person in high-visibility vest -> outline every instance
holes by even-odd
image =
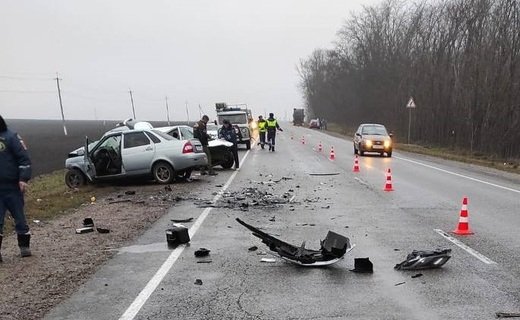
[[[257,125],[259,129],[259,134],[260,140],[259,144],[263,150],[266,143],[266,140],[267,124],[266,120],[260,115],[258,118]]]
[[[274,117],[274,113],[270,113],[268,119],[266,120],[267,124],[267,139],[269,146],[269,151],[275,151],[275,145],[276,131],[277,129],[281,131],[283,131],[279,126],[277,121]]]

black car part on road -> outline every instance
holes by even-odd
[[[451,249],[438,249],[434,250],[413,250],[411,254],[408,254],[406,260],[396,265],[393,269],[400,270],[417,270],[424,269],[439,268],[445,264],[451,257],[449,254],[451,253]]]

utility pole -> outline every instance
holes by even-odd
[[[187,117],[187,121],[189,124],[190,120],[188,106],[188,101],[185,102],[185,106]]]
[[[202,118],[202,112],[203,114],[200,104],[198,105],[199,111],[199,118]]]
[[[167,116],[168,126],[170,126],[169,108],[168,103],[168,98],[166,95],[165,99],[166,103],[166,108]]]
[[[133,119],[136,120],[135,108],[133,98],[132,91],[130,88],[129,91],[131,102],[132,109],[133,115]]]
[[[64,132],[64,135],[67,136],[67,131],[65,123],[64,113],[63,109],[61,93],[60,86],[60,82],[58,81],[62,80],[59,78],[58,73],[56,73],[56,77],[55,79],[57,84],[57,88],[59,100],[61,113],[62,119],[63,128]]]

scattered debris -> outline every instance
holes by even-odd
[[[212,263],[212,260],[198,260],[197,263]]]
[[[259,248],[257,246],[253,246],[249,248],[248,247],[248,251],[255,251]]]
[[[170,245],[174,245],[187,243],[191,240],[190,239],[188,231],[188,228],[180,224],[172,224],[174,225],[170,228],[166,230],[166,235],[167,243]]]
[[[272,258],[263,258],[259,261],[267,263],[275,263],[276,261],[276,259]]]
[[[195,251],[194,253],[195,257],[204,257],[209,255],[210,251],[209,249],[204,248],[200,248],[200,249]]]
[[[33,222],[37,224],[41,223],[41,221],[39,220],[33,220]]]
[[[326,205],[328,206],[323,206],[320,208],[325,209],[329,209],[330,207],[330,205]]]
[[[400,249],[396,248],[392,249],[395,251],[400,251]]]
[[[253,235],[259,238],[268,246],[270,250],[279,254],[281,258],[294,263],[305,266],[326,266],[338,262],[348,252],[352,250],[355,246],[351,246],[349,238],[343,236],[333,232],[329,231],[327,235],[323,241],[320,242],[321,246],[320,250],[310,250],[305,248],[305,242],[299,247],[294,246],[276,238],[244,222],[238,218],[235,220],[253,232]]]
[[[172,185],[168,185],[164,187],[165,191],[171,192],[173,190],[171,186]]]
[[[275,222],[275,216],[274,216],[270,218],[269,221],[274,222]]]
[[[76,229],[76,234],[80,234],[89,233],[94,231],[94,228],[92,227],[82,227],[84,228],[80,228]]]
[[[91,218],[85,218],[83,221],[83,226],[86,227],[93,227],[94,225],[93,219]]]
[[[400,282],[398,283],[397,283],[393,286],[399,286],[404,284],[407,282]]]
[[[368,257],[366,258],[355,258],[354,263],[355,261],[354,269],[350,270],[350,271],[358,273],[373,273],[373,264],[369,259]]]
[[[127,199],[121,199],[123,200],[119,200],[109,201],[109,204],[122,203],[126,202],[130,202],[133,200]]]
[[[107,234],[105,233],[110,233],[110,229],[103,228],[97,227],[96,230],[100,233]]]
[[[193,219],[193,217],[189,217],[191,218],[179,219],[171,219],[172,222],[177,223],[187,223],[192,221]]]
[[[520,313],[515,313],[501,312],[497,312],[496,314],[496,318],[507,318],[520,317]]]
[[[408,254],[406,260],[400,263],[395,265],[394,269],[399,270],[416,270],[423,269],[438,268],[445,264],[451,257],[449,254],[451,251],[451,249],[437,249],[435,250],[413,250],[411,254]]]
[[[423,276],[423,274],[422,273],[418,273],[416,274],[411,276],[411,278],[417,278]]]
[[[135,195],[136,193],[136,191],[132,190],[127,190],[129,191],[125,191],[125,195]]]
[[[267,255],[267,252],[264,251],[260,251],[256,254],[259,255]]]
[[[202,285],[203,283],[201,279],[196,279],[194,283],[196,285]]]
[[[339,175],[339,172],[336,172],[332,173],[309,173],[310,176],[328,176]]]

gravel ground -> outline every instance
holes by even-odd
[[[0,319],[40,319],[54,306],[69,296],[95,272],[96,268],[116,253],[116,249],[130,242],[141,234],[153,223],[164,214],[178,201],[183,201],[185,195],[189,193],[189,184],[181,183],[168,186],[152,185],[127,188],[82,206],[69,214],[51,221],[30,222],[32,235],[31,246],[33,257],[20,259],[15,234],[5,235],[2,252],[4,262],[0,265]],[[97,227],[110,228],[110,233],[103,234],[97,232],[82,234],[76,234],[74,229],[82,227],[83,218],[91,217]],[[125,191],[136,191],[136,194],[125,194]]]

